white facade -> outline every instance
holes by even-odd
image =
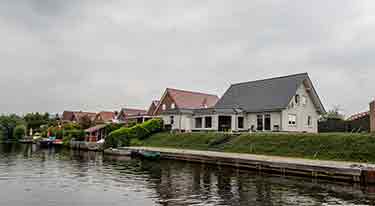
[[[288,108],[282,111],[282,126],[281,124],[282,131],[298,132],[302,132],[317,133],[318,131],[318,121],[320,116],[310,96],[306,91],[305,85],[301,85],[298,89],[296,93],[300,99],[297,104],[295,100],[296,97],[291,100],[289,104]],[[296,124],[294,125],[289,124],[289,116],[296,116]]]
[[[195,131],[265,131],[305,132],[312,133],[318,133],[318,124],[319,114],[310,95],[307,91],[303,83],[298,89],[293,97],[290,101],[288,107],[278,112],[268,112],[236,114],[219,114],[221,113],[196,115],[188,114],[165,114],[161,116],[166,125],[171,125],[172,130],[180,130],[188,132]],[[220,126],[221,122],[219,121],[220,117],[226,117],[230,121],[230,127],[228,124],[228,129],[223,130]],[[242,124],[238,121],[243,120]],[[210,124],[206,122],[210,120]]]

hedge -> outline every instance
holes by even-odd
[[[151,135],[158,132],[162,131],[163,125],[163,123],[161,119],[153,119],[140,124],[139,124],[129,128],[121,128],[110,133],[106,138],[105,143],[105,147],[111,147],[115,148],[123,146],[128,146],[131,140],[133,139],[137,139],[142,140],[146,139]]]

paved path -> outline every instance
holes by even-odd
[[[234,153],[206,151],[191,150],[181,149],[159,148],[157,147],[126,147],[126,149],[141,150],[151,151],[165,153],[183,154],[196,155],[211,157],[225,158],[246,160],[253,161],[260,161],[272,163],[280,163],[300,165],[312,166],[333,168],[342,169],[360,169],[364,168],[371,169],[375,169],[375,164],[357,163],[353,162],[333,161],[314,160],[299,158],[295,158],[275,156],[255,155],[252,154]]]

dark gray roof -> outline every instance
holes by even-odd
[[[255,81],[236,84],[231,85],[229,89],[225,93],[215,106],[215,108],[240,108],[248,112],[254,112],[279,111],[286,108],[290,102],[291,98],[295,95],[298,88],[306,79],[312,84],[307,73],[299,74],[281,77],[262,80]],[[323,106],[314,88],[313,90],[314,103],[317,107],[317,110],[321,112],[325,111]]]

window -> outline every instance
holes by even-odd
[[[212,117],[205,117],[205,128],[212,128]]]
[[[166,104],[163,104],[162,106],[162,110],[166,110]]]
[[[172,103],[171,105],[171,109],[175,109],[176,108],[175,103]]]
[[[244,127],[244,117],[238,117],[238,127],[239,129],[243,129]]]
[[[308,126],[312,126],[312,118],[313,117],[309,116],[307,118],[307,124]]]
[[[288,122],[289,126],[296,126],[296,119],[297,119],[296,115],[289,114],[288,117]]]
[[[302,105],[306,105],[307,103],[307,97],[306,96],[302,96]]]
[[[202,119],[200,116],[199,118],[195,118],[195,128],[202,128]]]
[[[264,117],[264,130],[269,131],[271,130],[271,116],[270,114],[266,114]]]
[[[170,116],[170,124],[173,125],[174,123],[174,116]]]
[[[295,101],[296,105],[298,105],[300,101],[300,95],[296,94],[298,95],[295,95]]]
[[[257,131],[263,131],[263,115],[257,115]]]

